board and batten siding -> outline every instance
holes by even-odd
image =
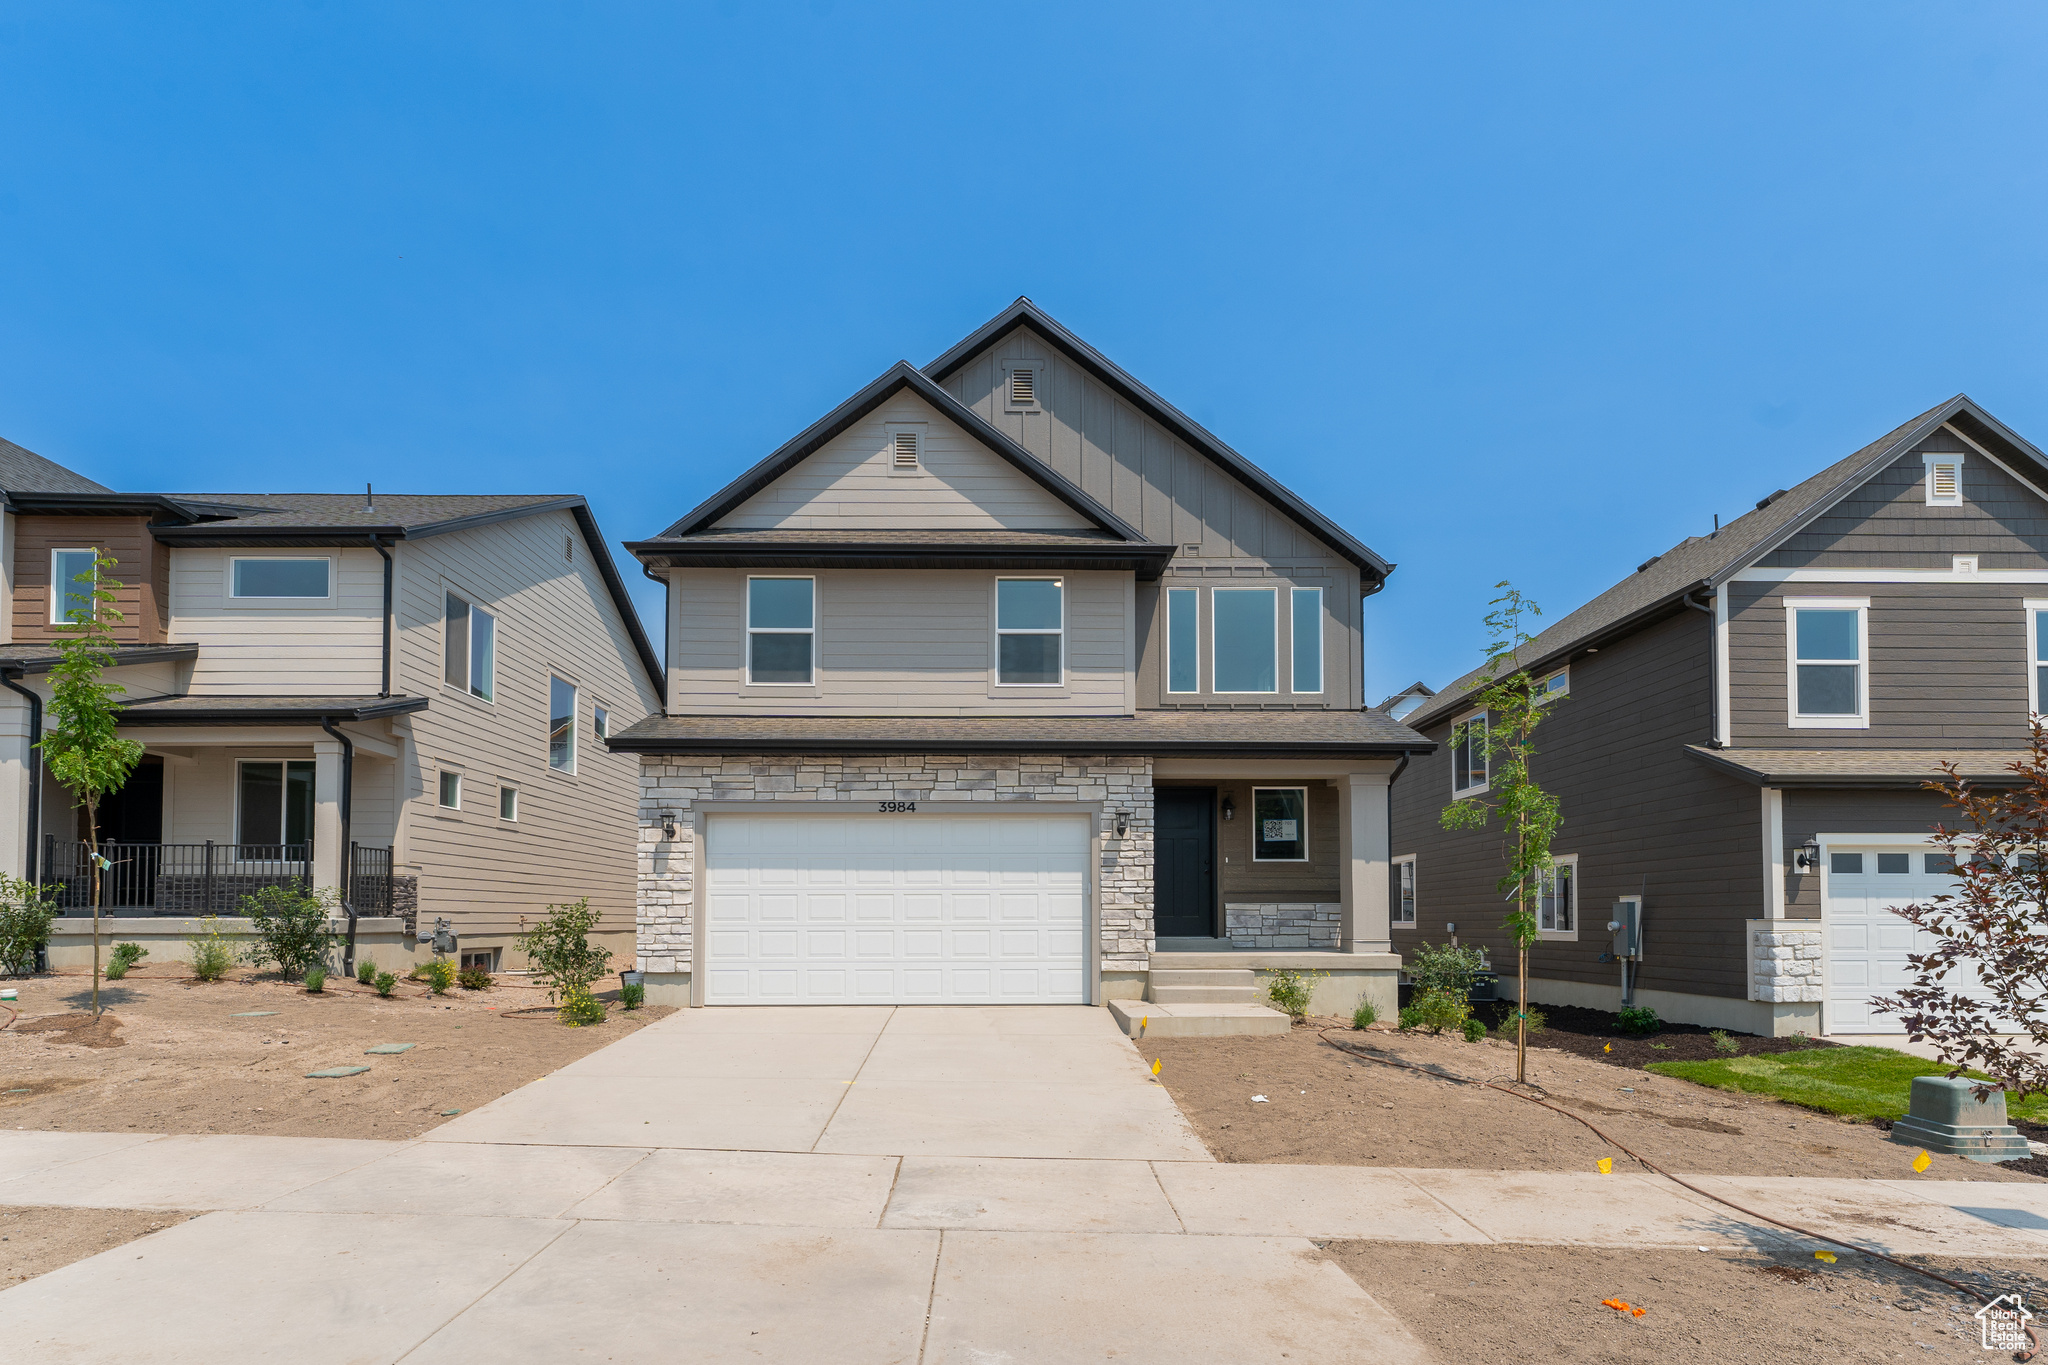
[[[1092,523],[913,394],[902,391],[719,521],[719,528],[845,529],[854,527],[904,529],[1094,529]],[[897,424],[916,425],[924,435],[919,470],[894,471],[890,427]]]
[[[1737,582],[1729,585],[1729,688],[1734,746],[1822,749],[2023,746],[2027,735],[2029,642],[2026,599],[2048,597],[2048,585],[1957,582],[1905,584],[1808,582],[1785,584]],[[1788,721],[1787,627],[1785,597],[1868,598],[1870,727],[1866,729],[1792,728]]]
[[[1353,710],[1363,705],[1359,663],[1362,648],[1359,570],[1286,514],[1048,345],[1026,326],[1014,329],[945,378],[944,385],[956,398],[1154,541],[1180,547],[1170,569],[1178,581],[1224,582],[1243,574],[1326,586],[1326,702],[1236,698],[1231,705],[1330,705]],[[1169,699],[1159,678],[1164,637],[1155,584],[1142,585],[1139,706],[1218,704],[1218,698]],[[1029,362],[1036,373],[1036,409],[1011,412],[1003,385],[1009,366]]]
[[[400,844],[403,861],[419,871],[421,923],[447,914],[468,946],[504,943],[547,905],[588,897],[606,932],[629,933],[633,927],[639,792],[638,756],[612,753],[593,734],[593,705],[607,706],[615,733],[655,710],[657,697],[573,517],[564,512],[531,516],[397,545],[395,691],[430,698],[430,707],[393,723],[407,739]],[[445,593],[452,590],[496,615],[495,700],[486,702],[443,682]],[[565,775],[548,767],[550,676],[578,684],[577,772]],[[437,805],[439,774],[449,768],[465,775],[460,811]],[[511,823],[498,818],[498,788],[508,785],[519,791],[519,818]]]
[[[58,639],[58,632],[50,619],[52,556],[54,550],[96,548],[117,562],[110,574],[117,607],[124,619],[113,627],[115,638],[122,643],[156,643],[183,637],[167,633],[166,605],[170,595],[167,550],[149,534],[145,517],[15,516],[13,520],[12,638],[16,643]]]
[[[200,644],[189,689],[196,695],[375,696],[382,682],[383,560],[369,548],[329,548],[305,550],[178,547],[171,549],[171,639]],[[230,560],[241,557],[330,559],[333,563],[333,598],[317,602],[239,602],[229,596]]]
[[[1760,789],[1714,771],[1684,751],[1710,737],[1709,621],[1688,611],[1571,662],[1570,697],[1556,701],[1537,732],[1533,774],[1561,803],[1563,822],[1552,844],[1556,856],[1578,855],[1579,936],[1577,941],[1542,940],[1531,949],[1531,976],[1620,989],[1619,968],[1596,960],[1612,946],[1605,926],[1612,903],[1622,895],[1645,894],[1645,951],[1638,987],[1743,999],[1748,990],[1744,921],[1764,914]],[[1392,856],[1417,855],[1418,915],[1416,924],[1393,929],[1397,952],[1446,941],[1446,923],[1456,923],[1459,942],[1486,944],[1495,968],[1512,974],[1516,952],[1502,925],[1506,908],[1496,884],[1504,868],[1501,830],[1445,831],[1439,817],[1452,798],[1449,720],[1428,727],[1437,752],[1414,760],[1393,787]]]
[[[1761,567],[1951,568],[1954,555],[1977,555],[1980,570],[2048,570],[2048,500],[1947,432],[1939,432],[1844,497],[1811,525],[1757,561]],[[1925,463],[1921,452],[1960,454],[1963,502],[1957,506],[1927,506],[1925,496]]]
[[[1129,643],[1133,605],[1132,575],[1110,571],[1067,571],[1055,575],[964,570],[816,570],[816,686],[749,686],[744,674],[746,569],[689,569],[669,571],[671,623],[670,708],[676,714],[905,715],[1128,714],[1133,676]],[[995,579],[1059,576],[1065,585],[1067,683],[1062,687],[995,687]]]
[[[1362,605],[1359,572],[1343,560],[1290,570],[1246,563],[1206,565],[1177,558],[1158,582],[1138,584],[1136,605],[1139,658],[1137,693],[1140,707],[1165,709],[1212,708],[1360,709],[1363,705],[1361,666]],[[1278,590],[1277,692],[1268,694],[1219,694],[1213,690],[1213,647],[1211,597],[1201,589],[1227,588],[1273,588]],[[1198,590],[1200,691],[1192,693],[1170,693],[1167,675],[1168,630],[1164,592],[1171,587]],[[1323,688],[1314,694],[1291,692],[1293,624],[1290,592],[1293,587],[1320,588],[1323,594]]]

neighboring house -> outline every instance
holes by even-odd
[[[1225,974],[1178,983],[1249,1000],[1252,966],[1321,965],[1332,971],[1330,1000],[1374,990],[1390,1006],[1397,961],[1387,953],[1387,783],[1425,740],[1361,703],[1361,610],[1393,566],[1023,299],[922,370],[901,362],[660,535],[628,546],[669,589],[668,710],[613,739],[644,762],[639,956],[652,998],[694,1003],[1087,1002],[1144,997],[1156,971],[1207,969]]]
[[[1398,720],[1404,720],[1436,695],[1435,691],[1419,681],[1387,698],[1376,708]]]
[[[581,497],[114,493],[15,446],[0,443],[6,509],[0,555],[12,610],[0,618],[1,697],[0,865],[57,886],[67,915],[89,915],[82,808],[41,769],[34,743],[74,576],[105,553],[123,616],[111,679],[125,688],[121,733],[147,745],[140,767],[100,809],[99,836],[117,842],[100,897],[103,913],[133,918],[237,913],[242,896],[264,884],[303,881],[345,890],[359,914],[431,928],[436,917],[451,920],[464,959],[503,967],[521,923],[549,903],[589,896],[615,948],[630,950],[637,760],[609,753],[603,736],[659,708],[660,671],[594,520]]]
[[[1634,996],[1666,1018],[1772,1034],[1900,1031],[1868,1001],[1904,982],[1915,933],[1888,908],[1926,898],[1952,885],[1928,831],[1953,812],[1923,786],[1946,758],[1974,778],[1998,781],[2024,744],[2048,671],[2048,457],[1959,395],[1706,536],[1691,537],[1543,632],[1520,656],[1557,700],[1536,735],[1535,778],[1561,799],[1564,821],[1553,844],[1559,868],[1540,906],[1541,940],[1532,951],[1532,996],[1541,1002],[1616,1008],[1624,992],[1609,928],[1619,904],[1640,898],[1642,933]],[[1408,719],[1440,744],[1397,788],[1394,836],[1397,947],[1457,936],[1489,946],[1496,966],[1513,959],[1502,925],[1500,832],[1444,832],[1438,815],[1455,796],[1485,793],[1490,774],[1470,742],[1477,673],[1452,684]]]

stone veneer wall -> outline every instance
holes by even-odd
[[[1823,997],[1823,961],[1822,936],[1818,927],[1795,927],[1812,921],[1775,920],[1747,921],[1751,963],[1751,999],[1766,1002],[1820,1002]]]
[[[692,965],[696,846],[690,815],[698,801],[845,801],[853,812],[876,800],[980,802],[1027,805],[1034,802],[1102,802],[1103,810],[1098,908],[1102,970],[1145,970],[1153,940],[1153,805],[1149,759],[1070,756],[809,755],[717,758],[643,757],[638,856],[637,967],[645,972],[690,972]],[[1130,812],[1129,835],[1119,840],[1113,832],[1113,812]],[[663,838],[664,815],[676,820],[675,840]]]
[[[1339,949],[1341,932],[1341,903],[1225,903],[1226,936],[1236,949],[1306,949],[1335,951]]]

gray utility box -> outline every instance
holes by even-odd
[[[1894,1123],[1890,1140],[1938,1153],[1959,1155],[1971,1160],[1990,1163],[2026,1158],[2031,1154],[2027,1141],[2007,1122],[2004,1092],[1995,1090],[1983,1102],[1974,1098],[1975,1081],[1922,1075],[1912,1080],[1909,1116]]]

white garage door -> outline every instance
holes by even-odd
[[[711,1004],[876,1003],[1086,1003],[1085,944],[1089,826],[1086,817],[1029,815],[712,815],[707,826],[705,1000]]]
[[[1899,1018],[1870,1008],[1871,997],[1892,994],[1916,979],[1906,960],[1909,954],[1931,950],[1933,938],[1890,911],[1891,907],[1923,902],[1956,889],[1943,856],[1918,849],[1831,846],[1828,853],[1825,917],[1828,949],[1827,1028],[1830,1032],[1904,1033]],[[1953,974],[1947,984],[1959,984]]]

